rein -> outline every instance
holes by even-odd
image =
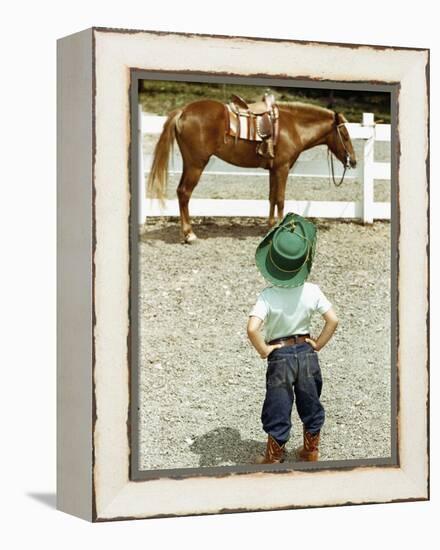
[[[331,171],[330,169],[331,174],[331,178],[333,182],[333,184],[337,187],[341,186],[343,182],[347,168],[347,164],[344,165],[344,170],[340,180],[337,182],[335,178],[334,167],[333,155],[330,150],[331,149],[328,149],[327,154],[327,158],[329,165],[330,163]],[[330,175],[329,178],[330,180]]]
[[[328,146],[327,153],[327,160],[330,167],[331,178],[335,186],[338,187],[342,185],[350,160],[350,155],[346,147],[343,139],[340,132],[339,127],[345,125],[345,122],[336,125],[337,134],[342,145],[346,155],[346,159],[344,163],[344,168],[343,173],[339,182],[336,181],[335,176],[333,154]],[[329,178],[330,181],[330,175]]]

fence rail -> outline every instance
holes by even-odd
[[[378,162],[374,160],[374,141],[391,142],[391,125],[375,124],[373,113],[364,113],[362,124],[347,123],[347,128],[352,140],[363,140],[363,148],[356,168],[346,172],[346,179],[358,179],[362,187],[362,196],[360,201],[285,201],[285,211],[292,210],[299,214],[312,217],[360,219],[365,223],[371,223],[376,219],[391,219],[391,206],[389,202],[374,202],[374,179],[391,180],[391,166],[389,162]],[[167,216],[179,216],[178,200],[168,200],[162,209],[158,200],[146,198],[145,177],[149,171],[152,159],[152,154],[143,155],[143,136],[159,134],[167,117],[143,115],[140,111],[139,138],[139,220],[142,224],[146,217]],[[266,217],[268,213],[268,200],[261,200],[191,199],[191,215],[196,216],[237,216]],[[262,176],[268,177],[267,171],[262,169],[239,168],[228,164],[213,156],[203,172],[214,175]],[[299,159],[291,170],[288,177],[329,177],[328,162],[321,160],[303,160]],[[177,151],[170,161],[169,170],[171,174],[181,172],[182,162],[180,155]],[[342,163],[335,163],[335,176],[340,177],[342,170]]]

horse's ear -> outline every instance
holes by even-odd
[[[343,124],[347,122],[347,120],[343,114],[335,111],[335,124],[338,125]]]

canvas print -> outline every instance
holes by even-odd
[[[136,231],[135,293],[131,306],[131,323],[137,339],[135,354],[137,398],[132,417],[137,445],[137,471],[251,467],[278,464],[296,468],[308,464],[317,467],[353,461],[387,463],[395,454],[393,302],[394,292],[391,159],[394,146],[391,94],[387,91],[355,87],[255,84],[144,78],[139,83],[138,177]]]

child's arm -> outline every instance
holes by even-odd
[[[250,316],[248,321],[247,328],[247,332],[249,339],[253,346],[259,354],[262,359],[265,359],[273,350],[281,347],[281,344],[273,345],[269,345],[265,343],[263,336],[260,330],[263,322],[261,319],[255,316]]]
[[[330,340],[334,333],[338,324],[338,319],[334,310],[331,307],[327,312],[323,314],[323,319],[325,320],[325,324],[318,338],[315,340],[311,338],[306,338],[306,342],[308,343],[317,351],[321,350],[328,342]]]

